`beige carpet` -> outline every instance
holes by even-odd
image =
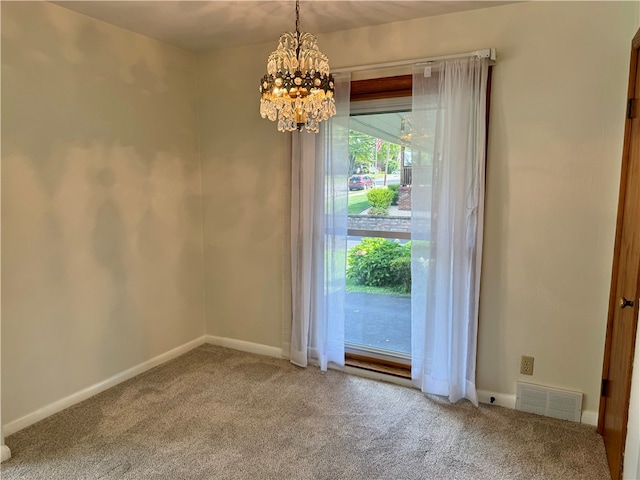
[[[466,401],[453,405],[437,397],[428,397],[415,390],[331,371],[323,375],[317,368],[300,369],[285,361],[206,345],[6,438],[14,457],[1,465],[1,480],[34,479],[52,480],[157,479],[451,479],[609,479],[602,440],[591,427],[491,406],[474,407]]]

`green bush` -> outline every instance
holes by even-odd
[[[367,214],[372,215],[381,216],[385,216],[389,215],[388,210],[387,208],[377,207],[370,207]]]
[[[381,238],[365,238],[356,246],[350,249],[348,253],[347,272],[347,277],[354,280],[358,284],[369,286],[394,286],[403,283],[407,280],[398,276],[402,267],[392,267],[391,265],[394,260],[405,258],[410,259],[411,250],[410,242],[403,245],[397,242]],[[410,274],[410,262],[409,264],[409,276]]]
[[[374,188],[367,193],[367,199],[372,208],[369,210],[369,214],[380,215],[388,215],[387,209],[391,204],[393,197],[393,192],[386,188]]]
[[[398,184],[390,184],[389,186],[388,184],[388,189],[394,193],[392,200],[391,205],[398,205],[399,195],[399,189],[400,185]]]
[[[411,257],[401,257],[395,259],[390,262],[390,267],[391,271],[398,281],[402,286],[404,291],[407,293],[411,292]]]

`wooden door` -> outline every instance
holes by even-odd
[[[640,119],[636,112],[640,103],[640,63],[638,59],[640,44],[640,30],[633,39],[629,83],[627,117],[625,131],[616,236],[603,369],[598,431],[603,436],[612,478],[616,480],[622,478],[624,451],[626,437],[632,372],[640,297]]]

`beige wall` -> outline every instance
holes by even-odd
[[[195,55],[43,2],[2,3],[2,418],[5,424],[204,334],[202,228],[199,161],[196,130]]]
[[[199,126],[203,175],[207,333],[216,336],[281,347],[280,328],[283,308],[291,308],[282,300],[284,271],[283,236],[288,216],[289,167],[285,153],[290,136],[277,133],[274,124],[260,119],[258,86],[265,67],[269,46],[252,46],[203,55],[199,59]]]
[[[495,392],[514,394],[517,379],[585,392],[585,410],[597,411],[615,223],[630,39],[636,26],[636,4],[610,2],[531,2],[318,36],[320,47],[329,57],[334,68],[462,52],[496,46],[499,58],[493,77],[488,165],[485,239],[478,360],[478,387]],[[281,315],[288,315],[288,304],[279,300],[287,288],[287,250],[282,248],[288,213],[286,136],[277,132],[274,124],[259,118],[257,84],[264,70],[267,54],[276,47],[276,38],[272,43],[212,53],[200,58],[201,123],[206,248],[205,261],[209,333],[280,347]],[[535,356],[535,376],[519,376],[519,357],[524,354]],[[241,194],[238,185],[254,192]]]

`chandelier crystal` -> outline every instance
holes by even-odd
[[[278,122],[278,131],[303,131],[319,133],[319,122],[329,119],[336,113],[334,94],[334,81],[331,75],[327,56],[319,50],[314,35],[299,31],[299,0],[296,0],[296,31],[282,34],[276,51],[272,52],[268,58],[266,75],[262,77],[260,87],[261,96],[260,113],[262,117]]]

